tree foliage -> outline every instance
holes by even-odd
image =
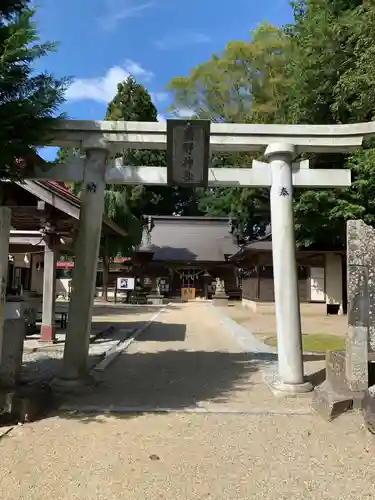
[[[252,33],[249,41],[231,41],[220,54],[214,54],[210,60],[193,68],[187,77],[173,78],[168,87],[174,96],[174,109],[189,108],[195,116],[211,119],[216,122],[329,124],[373,120],[375,113],[374,74],[375,62],[375,3],[356,0],[296,0],[293,4],[294,19],[292,23],[280,29],[266,24],[260,26]],[[328,246],[342,244],[345,237],[345,220],[361,217],[369,223],[375,223],[375,213],[372,198],[375,154],[370,141],[363,150],[351,155],[309,155],[314,168],[352,168],[353,185],[350,189],[310,190],[295,189],[294,201],[298,242],[302,247],[317,243]],[[210,214],[239,214],[241,227],[250,226],[259,217],[263,217],[268,201],[266,191],[256,189],[220,188],[220,189],[200,191],[199,205]],[[252,155],[226,155],[218,163],[241,166],[251,164]]]
[[[29,2],[20,0],[3,0],[0,7],[0,148],[1,152],[0,167],[0,178],[22,179],[22,168],[27,161],[35,155],[35,148],[48,143],[50,139],[50,130],[57,111],[64,99],[64,93],[68,79],[59,79],[48,73],[36,73],[33,66],[37,60],[55,49],[55,44],[49,43],[40,43],[36,27],[33,18],[35,11],[28,7]]]
[[[152,186],[136,185],[121,188],[125,195],[127,205],[132,214],[140,219],[143,215],[168,215],[176,213],[191,215],[197,211],[197,205],[195,201],[195,194],[192,190],[162,186]],[[138,121],[157,122],[157,110],[147,89],[142,85],[138,83],[131,76],[118,86],[117,94],[109,104],[105,119],[110,120]],[[149,150],[132,150],[128,149],[121,153],[124,165],[139,166],[166,166],[166,156],[165,151]]]
[[[197,202],[195,190],[177,188],[165,186],[154,186],[136,185],[132,186],[122,185],[107,185],[105,193],[104,215],[114,221],[127,232],[127,237],[103,237],[101,242],[100,253],[103,260],[104,282],[106,286],[110,261],[114,258],[120,256],[130,256],[141,240],[143,220],[143,215],[170,215],[176,213],[190,215],[197,213]],[[146,88],[130,77],[118,85],[117,93],[108,105],[105,120],[113,120],[157,122],[157,111]],[[118,156],[122,158],[124,165],[137,166],[166,166],[166,156],[164,151],[144,150],[124,150]],[[68,151],[62,148],[58,152],[56,161],[61,163],[68,160]],[[81,190],[80,183],[69,186],[73,193],[80,196]]]

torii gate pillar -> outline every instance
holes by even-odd
[[[79,232],[75,247],[75,264],[72,282],[72,289],[62,371],[52,382],[54,388],[61,391],[67,391],[79,389],[91,383],[88,373],[88,355],[96,277],[104,206],[104,194],[106,185],[105,176],[109,151],[109,147],[105,140],[100,137],[83,143],[82,147],[86,152],[86,159],[83,178],[83,191],[80,215],[80,223]]]
[[[225,152],[263,151],[265,146],[270,165],[254,161],[252,169],[240,168],[211,168],[208,173],[208,186],[271,187],[271,196],[274,278],[279,364],[279,378],[273,385],[278,389],[287,393],[307,392],[313,387],[304,381],[302,344],[292,199],[292,186],[307,188],[347,187],[351,185],[350,171],[335,169],[308,169],[308,161],[295,166],[291,163],[296,153],[350,152],[361,146],[363,138],[375,135],[375,123],[344,125],[304,125],[212,124],[209,139],[210,151]],[[164,167],[130,167],[122,164],[122,160],[108,160],[110,146],[112,152],[127,149],[165,149],[169,134],[165,124],[138,122],[58,121],[55,140],[50,145],[80,147],[87,150],[85,166],[79,157],[65,166],[57,165],[47,169],[34,167],[27,177],[42,180],[83,181],[84,189],[80,219],[80,230],[76,250],[76,263],[73,281],[73,291],[64,356],[64,368],[54,385],[73,387],[87,375],[87,362],[90,324],[103,209],[105,184],[129,184],[168,185],[168,169]],[[207,160],[207,155],[201,154],[208,149],[207,127],[203,127],[196,142],[186,138],[180,151],[170,148],[168,159],[184,166],[176,183],[205,182],[206,178],[193,169],[194,162],[200,170]]]
[[[270,194],[271,210],[273,265],[277,334],[278,356],[278,372],[279,378],[274,385],[276,389],[290,393],[300,393],[312,391],[312,385],[304,380],[303,356],[301,326],[300,308],[296,259],[296,248],[293,209],[293,192],[292,161],[295,154],[295,146],[288,144],[272,144],[267,147],[265,155],[270,160],[271,177],[272,181]]]

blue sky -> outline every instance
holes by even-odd
[[[107,102],[115,95],[117,83],[131,74],[148,88],[159,111],[161,119],[170,102],[164,87],[172,77],[186,75],[192,67],[208,59],[213,52],[219,52],[229,40],[248,39],[250,31],[264,20],[277,25],[285,24],[291,20],[291,10],[288,0],[191,0],[187,1],[175,0],[39,0],[36,19],[41,39],[60,42],[58,50],[39,62],[37,70],[47,70],[59,76],[72,76],[73,82],[67,93],[67,101],[63,110],[73,119],[104,119]]]

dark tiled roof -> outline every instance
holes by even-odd
[[[224,262],[227,257],[237,252],[238,248],[233,241],[232,236],[229,232],[229,219],[225,218],[203,217],[180,217],[176,216],[164,217],[160,216],[158,217],[153,217],[154,226],[151,232],[151,246],[150,251],[154,251],[153,260],[159,261],[192,262],[196,261],[217,262]]]
[[[34,183],[42,186],[55,194],[66,201],[79,208],[80,208],[81,202],[80,198],[73,194],[69,189],[64,182],[52,181],[34,181]],[[116,234],[123,236],[126,235],[125,231],[121,228],[114,222],[110,219],[106,217],[103,217],[103,224],[112,231]]]
[[[235,253],[230,257],[230,261],[236,261],[240,260],[251,253],[272,252],[272,233],[258,240],[254,240],[250,242]],[[337,252],[341,253],[345,252],[345,246],[339,243],[335,245],[323,244],[316,243],[306,248],[297,248],[297,253],[312,252],[322,253],[333,252]]]

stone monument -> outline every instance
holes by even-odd
[[[152,281],[152,288],[150,293],[146,296],[148,305],[149,304],[156,305],[162,305],[164,302],[164,298],[160,291],[160,285],[157,278],[153,276]]]
[[[328,351],[326,357],[326,381],[314,390],[313,407],[325,420],[331,420],[344,412],[353,408],[362,409],[363,399],[369,387],[375,383],[374,374],[375,348],[375,288],[374,273],[375,241],[375,229],[367,225],[361,220],[347,221],[347,277],[348,299],[348,328],[345,351]]]
[[[216,307],[224,307],[228,306],[229,297],[226,293],[225,289],[225,285],[224,281],[217,277],[216,280],[216,285],[215,292],[212,298],[212,304]]]

